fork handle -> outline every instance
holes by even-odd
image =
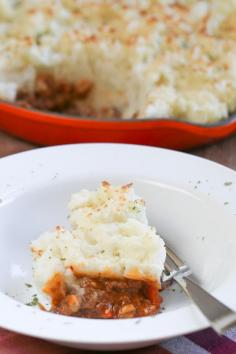
[[[236,325],[236,312],[233,311],[211,295],[198,284],[189,276],[185,277],[178,277],[174,277],[177,282],[198,307],[209,322],[211,327],[219,334],[221,335],[228,329]]]

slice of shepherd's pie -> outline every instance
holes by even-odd
[[[52,311],[60,314],[91,318],[128,318],[157,314],[162,300],[159,294],[160,287],[160,278],[164,267],[165,253],[164,241],[156,233],[155,228],[149,226],[147,221],[144,201],[134,193],[132,184],[115,187],[104,181],[99,189],[95,191],[82,190],[76,194],[72,195],[69,205],[69,218],[71,225],[71,232],[59,226],[52,232],[46,232],[31,244],[34,263],[34,278],[37,288],[49,297]]]

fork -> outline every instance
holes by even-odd
[[[190,268],[179,258],[173,250],[166,246],[166,257],[165,268],[162,277],[162,284],[163,288],[167,288],[174,279],[189,297],[197,306],[202,313],[208,321],[210,326],[219,334],[222,335],[228,329],[236,325],[236,313],[214,297],[210,294],[204,289],[194,280],[193,275]]]

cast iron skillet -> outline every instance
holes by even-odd
[[[0,129],[6,132],[39,145],[51,145],[75,143],[102,142],[112,142],[140,144],[183,150],[215,142],[228,136],[236,132],[236,113],[226,119],[216,123],[201,124],[186,122],[174,119],[140,119],[122,120],[113,118],[101,120],[80,116],[28,109],[22,108],[16,104],[0,101]]]

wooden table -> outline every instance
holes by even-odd
[[[236,136],[227,139],[214,145],[194,150],[189,152],[196,155],[201,156],[220,163],[229,167],[236,170]],[[0,157],[6,156],[15,153],[32,149],[36,147],[35,145],[25,142],[1,132],[0,133]]]

